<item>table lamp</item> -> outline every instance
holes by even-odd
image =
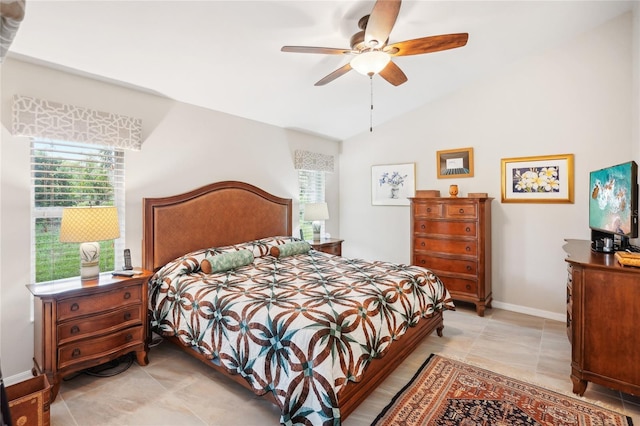
[[[109,240],[119,238],[120,234],[117,207],[72,207],[64,208],[62,218],[59,238],[61,242],[80,243],[80,269],[81,281],[97,279],[99,275],[99,263],[100,247],[98,241]]]
[[[304,218],[305,221],[312,221],[313,233],[314,241],[320,241],[321,222],[329,219],[329,215],[327,203],[322,202],[320,203],[310,203],[305,205]]]

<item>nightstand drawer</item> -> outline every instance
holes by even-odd
[[[62,321],[66,319],[79,317],[84,315],[97,313],[130,304],[140,304],[142,301],[141,287],[138,285],[118,289],[100,294],[67,299],[57,302],[57,317],[58,321]]]
[[[435,221],[425,220],[415,220],[414,233],[420,233],[442,235],[461,236],[476,237],[477,224],[473,222]]]
[[[426,238],[419,237],[414,239],[414,250],[421,251],[427,251],[450,254],[476,256],[477,254],[477,242],[472,240],[469,241],[461,240]]]
[[[76,320],[63,323],[57,326],[58,344],[60,345],[93,335],[110,332],[120,329],[140,324],[142,323],[142,314],[141,305],[134,305],[129,308],[87,318],[83,318]]]
[[[144,344],[143,327],[139,326],[123,330],[108,336],[94,339],[88,339],[65,345],[59,347],[58,352],[58,369],[62,369],[71,365],[91,360],[95,358],[103,357],[107,356],[111,353],[117,352],[130,347]]]

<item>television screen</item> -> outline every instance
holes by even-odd
[[[633,161],[601,169],[590,173],[589,225],[592,230],[600,231],[625,237],[637,237],[638,228],[637,219],[637,205],[638,201],[637,184],[637,164]]]

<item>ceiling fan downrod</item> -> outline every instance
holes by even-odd
[[[370,133],[372,133],[372,125],[373,105],[373,73],[371,74],[369,74],[370,80]]]

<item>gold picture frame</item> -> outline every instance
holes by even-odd
[[[512,158],[505,158],[501,160],[501,180],[502,184],[501,199],[502,203],[574,203],[574,154],[569,154]]]
[[[465,148],[446,150],[437,151],[436,155],[437,157],[437,178],[459,178],[474,177],[474,169],[473,148],[469,147],[470,148]]]

